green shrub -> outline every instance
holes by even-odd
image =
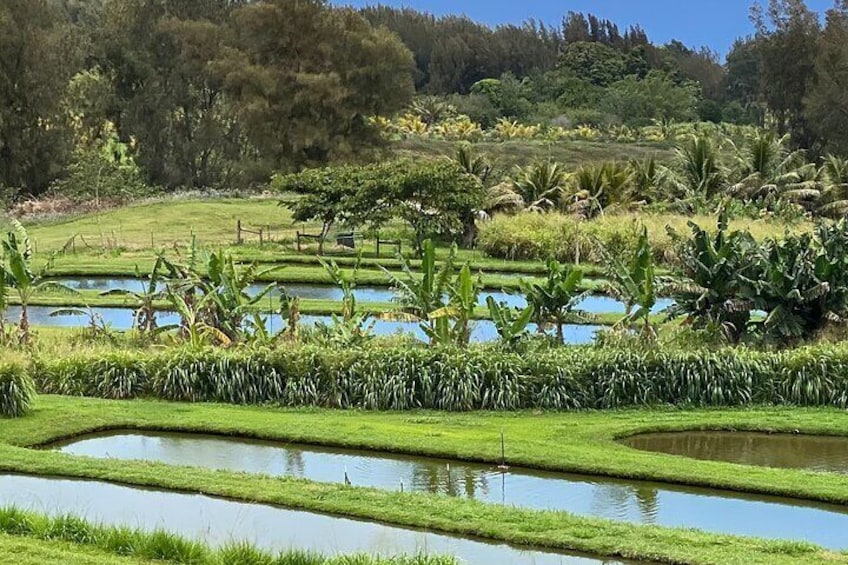
[[[14,362],[0,362],[0,416],[10,418],[20,417],[26,414],[30,408],[35,396],[35,386],[24,363]]]
[[[117,396],[104,385],[104,374],[131,375],[133,395],[179,401],[390,410],[430,409],[452,411],[541,409],[554,410],[603,409],[658,405],[712,407],[779,405],[848,407],[848,345],[816,346],[775,353],[755,352],[743,349],[699,350],[576,347],[541,349],[525,355],[488,346],[474,346],[464,349],[397,346],[339,350],[327,347],[291,347],[278,350],[261,349],[188,351],[179,349],[131,355],[81,356],[59,359],[38,359],[39,388],[47,393],[65,390],[96,397]]]

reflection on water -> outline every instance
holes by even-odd
[[[119,289],[139,292],[146,288],[146,282],[140,279],[128,278],[67,278],[57,281],[77,290],[88,290],[102,292]],[[338,287],[318,284],[295,284],[283,284],[288,295],[309,300],[342,301],[343,296],[342,292]],[[611,297],[593,295],[585,298],[577,307],[583,311],[594,314],[608,313],[623,314],[625,310],[623,303]],[[384,287],[373,287],[361,286],[354,290],[355,299],[361,303],[388,303],[394,300],[395,294],[391,289]],[[511,307],[524,308],[527,304],[524,296],[501,291],[486,290],[480,294],[479,305],[486,306],[488,296]],[[668,299],[660,299],[653,310],[656,314],[673,305],[673,301]],[[266,288],[267,284],[255,284],[247,291],[251,294],[257,294]],[[278,295],[276,291],[271,296]],[[159,285],[160,290],[165,286]]]
[[[514,565],[571,565],[611,563],[592,558],[519,549],[510,546],[399,528],[375,523],[352,520],[258,504],[250,504],[203,496],[124,487],[102,482],[31,477],[15,475],[0,475],[0,505],[16,507],[54,516],[72,514],[93,522],[133,527],[148,531],[163,530],[218,546],[234,541],[248,541],[269,552],[296,549],[334,554],[364,552],[383,555],[424,553],[456,556],[464,563],[479,565],[497,564]]]
[[[346,472],[353,485],[395,490],[421,491],[539,509],[557,509],[577,514],[630,522],[675,527],[692,527],[708,531],[770,538],[801,539],[835,549],[848,547],[844,532],[848,531],[848,508],[768,497],[750,496],[708,489],[680,487],[662,484],[513,469],[504,474],[492,466],[427,458],[319,448],[206,436],[173,434],[113,433],[90,436],[58,446],[62,452],[82,456],[151,460],[165,463],[304,478],[322,482],[342,483]]]
[[[848,473],[848,437],[842,437],[742,432],[722,432],[696,431],[684,432],[645,434],[628,438],[622,442],[636,449],[682,456],[704,460],[714,460],[741,464],[782,468],[793,468],[844,473]]]
[[[50,316],[57,308],[40,306],[29,306],[28,311],[30,324],[37,326],[73,328],[87,326],[90,320],[88,314],[60,316]],[[134,325],[134,311],[129,308],[115,308],[97,307],[85,311],[97,315],[114,330],[130,330]],[[427,341],[427,336],[417,323],[382,320],[375,320],[373,330],[377,336],[389,336],[401,333],[410,334],[423,341]],[[567,344],[582,345],[593,343],[595,334],[603,328],[599,326],[582,325],[570,325],[564,327]],[[483,342],[497,340],[498,334],[492,321],[482,320],[472,322],[471,342]],[[174,325],[180,322],[179,316],[172,312],[159,312],[156,317],[160,326]],[[331,324],[331,317],[310,315],[301,317],[301,323],[305,325],[313,325],[320,322]],[[283,319],[278,315],[267,316],[267,325],[271,332],[280,331],[284,325]],[[20,307],[10,307],[7,313],[7,319],[14,321],[20,317]],[[535,332],[535,327],[531,325],[531,330]]]

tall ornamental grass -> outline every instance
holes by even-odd
[[[7,418],[17,418],[25,415],[31,407],[35,397],[35,386],[27,367],[22,361],[2,361],[0,365],[0,416]]]
[[[429,409],[451,411],[540,409],[553,410],[605,409],[645,406],[718,407],[766,405],[822,406],[848,407],[848,346],[817,346],[776,353],[760,353],[737,348],[717,351],[652,350],[580,347],[545,350],[523,355],[487,346],[460,348],[389,347],[339,350],[327,347],[305,346],[271,350],[167,350],[159,352],[38,358],[33,369],[40,392],[106,398],[160,398],[172,401],[389,410]]]

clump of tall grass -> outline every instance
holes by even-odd
[[[552,257],[565,263],[603,263],[603,258],[599,252],[599,246],[614,256],[629,256],[635,248],[643,226],[647,228],[654,257],[657,261],[670,264],[675,262],[674,242],[666,228],[671,228],[679,233],[689,232],[688,221],[694,221],[700,225],[716,225],[716,219],[702,216],[689,217],[675,214],[639,214],[625,213],[604,215],[588,221],[581,221],[573,216],[559,213],[522,213],[513,216],[501,215],[481,226],[478,241],[479,248],[492,257],[519,260],[546,260]],[[781,239],[790,226],[778,221],[738,219],[730,223],[730,229],[747,228],[758,241],[768,237]],[[792,231],[808,231],[811,225],[791,226]]]
[[[0,416],[10,418],[20,417],[26,414],[31,407],[35,397],[35,385],[29,373],[28,368],[23,362],[13,360],[0,362]]]
[[[65,515],[50,517],[12,507],[0,508],[0,533],[15,536],[28,537],[46,541],[59,541],[98,549],[105,552],[127,557],[188,565],[458,565],[454,557],[420,555],[383,557],[361,554],[329,556],[318,553],[299,550],[290,550],[277,554],[265,551],[245,542],[233,542],[220,548],[211,548],[202,543],[159,530],[150,532],[124,527],[116,527],[93,524],[75,516]]]
[[[554,410],[601,409],[656,405],[710,407],[750,406],[763,404],[848,407],[848,345],[823,345],[772,353],[729,348],[717,350],[608,347],[583,347],[540,349],[526,355],[490,346],[473,346],[468,348],[395,346],[340,350],[317,346],[294,346],[280,349],[194,350],[175,349],[148,353],[41,358],[36,362],[39,385],[43,391],[115,398],[115,391],[103,386],[104,374],[132,376],[132,395],[177,401],[392,410],[428,409],[452,411],[541,409]]]

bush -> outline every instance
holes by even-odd
[[[35,397],[35,386],[29,374],[26,366],[17,362],[1,362],[0,367],[0,417],[13,418],[24,416],[29,410]]]
[[[779,405],[848,407],[848,345],[809,347],[777,353],[760,353],[737,348],[714,351],[575,347],[537,350],[531,356],[504,351],[492,346],[474,346],[467,349],[396,346],[342,351],[314,346],[267,350],[210,350],[199,352],[173,350],[128,356],[119,355],[38,360],[41,389],[54,391],[73,381],[72,391],[104,397],[103,372],[136,375],[136,395],[184,401],[387,410],[431,409],[452,411],[542,409],[558,410],[601,409],[662,405],[708,407],[749,406],[767,404]]]

